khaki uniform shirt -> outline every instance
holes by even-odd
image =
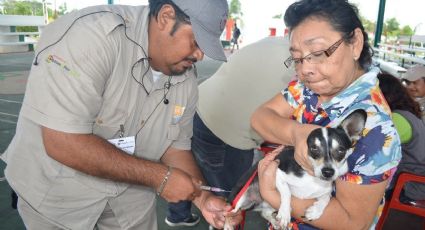
[[[148,63],[140,60],[146,58],[148,47],[148,18],[149,8],[145,6],[95,6],[71,13],[60,18],[45,29],[38,45],[38,65],[33,65],[31,70],[15,136],[2,158],[7,164],[5,172],[8,181],[14,190],[36,210],[59,225],[71,229],[93,229],[95,223],[108,201],[122,226],[130,226],[131,222],[152,214],[155,210],[155,194],[152,188],[141,186],[131,185],[93,177],[70,168],[54,160],[47,155],[41,138],[41,126],[69,133],[93,134],[106,139],[117,138],[120,134],[120,125],[124,126],[124,136],[136,136],[135,156],[157,162],[169,147],[185,150],[189,150],[192,133],[192,122],[198,95],[197,85],[193,70],[181,76],[162,76],[154,83]],[[92,14],[75,19],[80,16],[99,11],[112,11]],[[164,85],[170,80],[171,86],[168,90]],[[169,100],[168,104],[162,103],[165,97]],[[125,33],[134,41],[127,39]],[[69,31],[61,37],[70,26]],[[143,89],[142,83],[148,92]]]

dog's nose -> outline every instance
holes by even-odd
[[[322,171],[322,175],[326,178],[329,178],[333,176],[335,172],[336,171],[332,168],[324,168],[320,171]]]

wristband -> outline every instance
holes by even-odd
[[[170,166],[168,166],[168,168],[167,172],[162,181],[160,185],[157,190],[157,195],[160,196],[160,195],[163,191],[168,180],[170,175],[171,175],[172,167]]]

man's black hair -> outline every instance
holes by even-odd
[[[364,42],[362,51],[358,61],[361,67],[365,70],[369,67],[372,61],[373,51],[368,42],[368,35],[366,33],[358,15],[358,11],[357,7],[351,4],[346,0],[301,0],[289,6],[285,13],[284,18],[285,24],[291,30],[297,26],[307,18],[318,17],[316,18],[327,20],[334,29],[342,34],[346,42],[350,43],[350,42],[354,35],[353,31],[357,28],[361,30],[364,38]]]
[[[172,36],[182,24],[190,24],[190,20],[189,16],[182,11],[173,1],[169,0],[149,0],[149,6],[150,10],[149,15],[154,18],[157,19],[158,14],[163,5],[167,4],[172,6],[175,12],[175,23],[170,34]]]

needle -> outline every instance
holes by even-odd
[[[230,191],[224,190],[220,188],[208,186],[202,185],[201,184],[200,189],[203,190],[217,192],[232,192]]]

